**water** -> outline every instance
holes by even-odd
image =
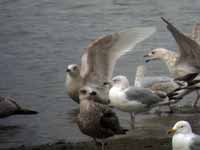
[[[4,96],[9,95],[15,97],[18,103],[25,107],[30,107],[40,112],[37,116],[14,116],[0,120],[0,148],[17,146],[22,144],[31,145],[52,142],[59,139],[64,139],[68,141],[88,140],[88,138],[80,133],[76,126],[71,119],[71,115],[78,106],[66,95],[64,84],[65,70],[67,64],[74,63],[79,63],[82,49],[86,47],[90,41],[100,35],[136,26],[155,26],[158,28],[156,34],[138,46],[135,51],[121,58],[116,67],[115,74],[122,74],[126,75],[133,81],[136,65],[143,63],[143,56],[146,50],[158,47],[165,47],[174,50],[176,46],[171,36],[167,31],[163,22],[160,20],[160,15],[171,19],[183,31],[190,32],[194,23],[198,21],[200,12],[200,1],[198,0],[114,0],[41,0],[0,0],[0,68],[1,72],[0,85],[0,95]],[[147,66],[151,70],[149,74],[167,74],[166,66],[159,62],[155,62]],[[148,123],[147,116],[141,115],[137,118],[138,126]],[[128,118],[126,114],[120,114],[120,117],[126,125]],[[157,124],[166,124],[161,122]]]

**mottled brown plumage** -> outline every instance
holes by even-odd
[[[78,114],[77,121],[78,127],[80,128],[81,132],[95,139],[101,139],[103,140],[109,137],[119,134],[125,134],[127,130],[126,130],[121,127],[120,126],[119,121],[115,113],[106,105],[100,104],[94,101],[97,93],[90,88],[89,87],[85,87],[80,89],[80,113]]]

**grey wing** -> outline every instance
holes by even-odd
[[[196,42],[200,44],[200,23],[196,23],[193,28],[192,37]]]
[[[142,103],[143,104],[148,105],[152,105],[157,103],[163,100],[155,94],[150,90],[145,88],[141,88],[131,87],[129,88],[125,91],[126,98],[131,101],[132,100],[134,100]]]
[[[179,59],[177,60],[177,64],[183,64],[187,63],[189,65],[193,66],[197,68],[200,68],[200,46],[196,41],[191,38],[187,36],[181,32],[174,26],[169,22],[163,18],[162,18],[163,20],[167,25],[168,30],[170,31],[176,41],[180,55]]]
[[[147,27],[145,28],[132,28],[125,31],[117,32],[110,35],[106,35],[98,38],[92,43],[89,46],[85,51],[82,57],[81,66],[81,76],[85,82],[92,82],[96,84],[108,81],[112,78],[112,74],[114,69],[115,64],[119,57],[132,50],[136,45],[137,44],[147,38],[156,31],[154,27]]]
[[[151,77],[144,77],[143,81],[141,81],[141,83],[142,87],[147,88],[151,87],[152,85],[156,83],[166,82],[170,82],[174,79],[166,76],[153,76]]]
[[[199,135],[195,135],[197,136],[192,139],[193,141],[190,146],[190,150],[200,150],[200,136]]]

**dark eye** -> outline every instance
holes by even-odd
[[[154,50],[153,52],[152,50],[152,54],[155,54]]]
[[[180,128],[183,128],[185,126],[180,126]]]
[[[74,72],[77,68],[76,65],[75,67],[73,67]]]
[[[89,94],[93,96],[97,95],[98,94],[94,91],[93,91]]]
[[[80,93],[84,95],[88,92],[87,91],[83,89],[84,90],[80,90]]]

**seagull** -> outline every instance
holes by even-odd
[[[111,109],[108,105],[105,105],[98,103],[98,98],[96,99],[98,95],[98,93],[89,87],[82,87],[80,90],[79,96],[80,100],[80,113],[78,114],[77,121],[78,126],[83,134],[87,135],[93,138],[96,144],[100,143],[96,140],[102,140],[101,145],[102,143],[102,150],[104,150],[105,139],[109,137],[111,137],[115,135],[126,134],[127,130],[122,128],[119,123],[118,117],[116,115]]]
[[[134,86],[137,87],[149,88],[154,91],[162,91],[166,93],[169,93],[177,89],[178,88],[185,87],[187,86],[185,82],[178,81],[174,81],[174,78],[173,78],[166,76],[145,76],[146,68],[144,65],[139,65],[138,67],[137,65],[136,73],[135,77]]]
[[[158,48],[151,50],[148,54],[143,57],[147,57],[146,62],[148,62],[154,60],[163,60],[166,64],[169,70],[169,71],[176,79],[181,80],[190,81],[192,80],[199,74],[200,70],[200,58],[197,56],[200,56],[200,23],[198,23],[194,26],[192,36],[189,36],[181,32],[174,26],[168,21],[166,19],[162,18],[162,19],[167,25],[168,30],[171,32],[178,46],[178,52],[176,52],[163,48]],[[194,101],[193,106],[195,108],[200,98],[200,94],[198,90],[196,90],[197,96],[196,100]],[[191,92],[187,92],[185,93],[189,93]]]
[[[134,124],[135,118],[134,113],[139,113],[144,112],[149,110],[153,107],[158,106],[157,104],[166,100],[167,98],[168,100],[167,94],[163,92],[156,92],[151,90],[147,88],[131,86],[130,87],[128,79],[124,76],[120,75],[117,76],[113,77],[112,82],[112,87],[111,87],[109,92],[110,106],[112,106],[124,112],[128,112],[130,114],[131,120],[131,125],[134,129]]]
[[[14,99],[10,97],[4,97],[0,96],[0,118],[3,118],[8,117],[14,115],[28,115],[37,114],[38,112],[31,110],[23,108],[16,103],[15,99]]]
[[[172,140],[172,146],[173,150],[199,150],[200,148],[200,136],[192,132],[192,129],[189,123],[190,122],[184,121],[178,121],[173,127],[173,128],[168,131],[169,135],[170,133],[174,133]]]
[[[71,72],[71,68],[73,68],[73,66],[77,66],[76,78],[70,77],[69,72],[67,72],[66,84],[69,96],[74,100],[78,102],[79,100],[77,94],[81,87],[85,86],[89,86],[99,93],[99,97],[101,98],[103,103],[109,103],[108,96],[109,87],[103,85],[104,82],[108,82],[111,80],[113,71],[116,63],[119,58],[123,55],[132,50],[137,44],[141,42],[147,38],[155,32],[155,27],[142,27],[140,28],[131,28],[124,31],[116,32],[112,34],[101,36],[92,42],[84,51],[81,58],[81,64],[77,65],[73,64],[68,66],[69,71]]]
[[[79,103],[79,96],[78,91],[79,93],[78,89],[79,90],[82,84],[81,85],[82,80],[80,76],[80,66],[76,64],[70,64],[69,66],[68,64],[66,71],[65,86],[66,86],[68,95],[76,102]]]

